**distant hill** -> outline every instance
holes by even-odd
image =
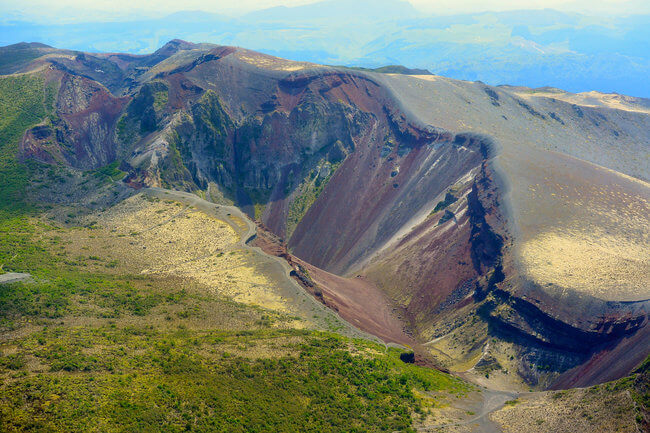
[[[416,69],[408,68],[404,66],[400,65],[389,65],[376,68],[372,68],[352,67],[351,69],[370,71],[374,72],[390,74],[417,75],[432,75],[431,72],[425,69]]]
[[[496,12],[442,16],[424,16],[405,1],[385,0],[381,2],[345,2],[329,0],[295,7],[279,7],[257,11],[236,18],[196,11],[182,12],[161,18],[132,21],[66,24],[42,24],[25,21],[4,21],[0,26],[0,45],[35,40],[80,51],[149,53],[173,38],[245,47],[293,60],[371,68],[394,64],[428,70],[435,74],[466,80],[479,80],[491,85],[510,84],[532,87],[551,86],[577,92],[594,90],[650,97],[650,16],[618,16],[594,17],[551,10]]]

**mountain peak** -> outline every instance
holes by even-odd
[[[186,41],[179,39],[172,39],[160,48],[156,50],[154,54],[166,55],[170,55],[174,54],[179,51],[194,49],[196,46],[196,44]]]
[[[2,48],[12,50],[20,49],[41,48],[52,48],[51,46],[38,42],[20,42],[15,44],[4,46],[6,47],[0,47]]]

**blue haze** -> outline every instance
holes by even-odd
[[[480,80],[492,85],[507,84],[535,87],[552,86],[575,92],[595,90],[650,98],[650,15],[600,18],[551,10],[498,12],[441,16],[424,16],[409,4],[398,0],[357,1],[327,0],[322,2],[298,7],[278,7],[254,12],[236,18],[202,12],[182,12],[158,19],[132,21],[59,25],[55,23],[43,24],[20,21],[0,21],[0,46],[21,42],[41,42],[52,46],[85,51],[146,53],[153,51],[172,39],[240,46],[291,59],[329,64],[370,67],[398,64],[413,68],[425,68],[436,74],[467,80]]]

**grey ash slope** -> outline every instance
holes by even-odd
[[[323,279],[325,293],[341,294],[357,285],[344,283],[360,275],[369,296],[384,297],[394,311],[376,311],[377,317],[398,316],[410,336],[425,356],[488,385],[510,387],[584,385],[624,376],[648,353],[649,210],[650,114],[647,101],[618,95],[588,94],[575,95],[553,89],[494,87],[435,76],[385,74],[288,61],[239,48],[173,41],[151,55],[89,54],[39,47],[13,47],[10,72],[38,73],[59,84],[56,117],[24,134],[21,156],[86,170],[115,162],[128,174],[124,181],[132,187],[163,186],[205,194],[217,202],[234,203],[286,242],[291,253],[312,265],[345,278]],[[365,310],[364,304],[343,295],[322,301],[352,315]],[[20,49],[38,50],[39,56],[15,56]],[[455,198],[440,209],[435,206],[449,194]],[[624,354],[630,344],[636,348],[631,357]],[[348,305],[336,305],[336,299],[347,299]]]
[[[493,88],[477,83],[462,82],[441,77],[417,77],[389,76],[380,78],[389,87],[404,109],[421,122],[434,123],[450,130],[467,130],[488,135],[496,141],[497,154],[492,163],[498,175],[503,198],[501,210],[507,213],[507,227],[513,243],[504,250],[505,281],[498,286],[505,290],[496,297],[495,306],[489,314],[493,326],[515,336],[524,331],[546,345],[567,348],[580,346],[572,339],[585,339],[585,350],[593,349],[599,343],[586,335],[603,326],[596,318],[619,317],[609,325],[620,335],[627,333],[621,319],[634,316],[635,344],[627,346],[619,361],[628,368],[641,361],[650,344],[645,327],[648,317],[650,269],[650,253],[647,247],[650,235],[650,120],[646,100],[618,95],[589,94],[575,95],[553,89]],[[608,366],[597,367],[597,360],[587,366],[588,371],[574,370],[570,379],[563,375],[563,384],[585,385],[618,373],[611,358]],[[568,329],[552,338],[544,338],[541,328],[557,326],[548,324],[531,333],[535,321],[545,315],[582,331],[563,344],[559,335],[571,336]]]
[[[536,277],[546,283],[564,282],[567,288],[588,293],[605,300],[636,301],[648,299],[648,258],[647,251],[650,189],[650,136],[649,111],[646,100],[615,95],[571,95],[564,92],[488,86],[436,77],[409,77],[392,75],[378,78],[390,88],[407,112],[422,123],[435,124],[453,131],[464,130],[488,135],[494,139],[497,151],[494,163],[507,194],[504,205],[509,209],[509,230],[513,231],[519,248],[518,254]],[[554,275],[547,275],[542,261],[563,253],[577,272],[572,276],[554,260]],[[578,247],[572,250],[548,250],[556,246]],[[586,263],[579,263],[582,254],[592,256]]]

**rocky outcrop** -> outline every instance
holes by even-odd
[[[34,158],[48,163],[57,162],[81,169],[91,169],[100,167],[114,161],[122,151],[115,138],[115,133],[118,117],[129,99],[128,97],[117,98],[101,85],[87,78],[65,73],[52,73],[52,79],[58,81],[59,89],[54,112],[45,124],[34,127],[24,135],[21,145],[21,157]]]
[[[503,242],[502,238],[492,230],[485,218],[486,211],[478,197],[478,186],[475,180],[467,197],[467,210],[471,227],[470,238],[472,263],[477,273],[482,274],[487,270],[492,268],[498,263],[500,259]]]

